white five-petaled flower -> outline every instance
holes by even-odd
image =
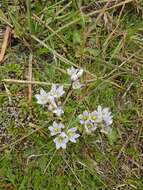
[[[55,84],[53,84],[49,93],[49,94],[55,98],[59,98],[62,97],[65,92],[63,89],[63,86],[59,86]]]
[[[83,74],[83,69],[77,69],[72,66],[71,68],[67,69],[67,72],[69,76],[70,76],[72,81],[75,81],[79,79]]]
[[[76,143],[77,138],[80,136],[77,132],[76,134],[77,129],[76,126],[75,128],[71,128],[67,131],[67,135],[69,140],[70,141],[74,143]]]
[[[66,149],[66,145],[68,142],[68,137],[65,132],[62,132],[53,140],[56,146],[56,150],[57,149],[61,148]]]
[[[87,124],[90,120],[90,113],[86,110],[81,114],[79,115],[80,123],[83,124]]]
[[[62,133],[61,132],[61,130],[65,128],[65,126],[61,123],[57,123],[54,121],[52,125],[53,126],[48,127],[49,131],[50,129],[51,135],[52,136]]]
[[[53,110],[53,112],[56,116],[60,117],[63,113],[64,115],[64,112],[62,108],[61,107],[57,107],[57,108]]]
[[[107,126],[111,125],[113,122],[113,118],[112,120],[113,116],[111,115],[111,111],[110,113],[109,108],[103,108],[100,106],[99,105],[96,112],[95,110],[95,114],[97,118],[97,123],[101,123],[102,122]]]
[[[35,96],[37,100],[37,103],[43,105],[47,104],[50,100],[51,99],[53,98],[47,93],[46,94],[46,90],[45,92],[41,87],[40,92],[40,94],[36,94]]]

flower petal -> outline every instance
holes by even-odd
[[[41,88],[40,91],[40,93],[42,96],[46,96],[47,95],[46,91]]]

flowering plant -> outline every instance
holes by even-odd
[[[37,103],[43,105],[48,105],[48,111],[52,112],[56,117],[56,121],[53,121],[52,125],[48,127],[49,130],[52,137],[55,136],[53,140],[54,144],[55,142],[56,149],[66,149],[67,145],[68,142],[76,143],[78,138],[80,137],[80,135],[77,127],[70,128],[66,127],[66,125],[60,122],[59,123],[59,118],[61,118],[64,113],[63,106],[64,104],[61,103],[61,98],[64,96],[65,92],[63,86],[61,85],[52,84],[51,89],[49,92],[44,91],[46,90],[40,89],[40,94],[36,94],[35,96],[37,100]],[[101,133],[107,134],[111,133],[112,129],[110,126],[113,122],[113,117],[111,113],[108,108],[103,108],[99,105],[96,110],[92,111],[86,111],[88,110],[83,111],[83,113],[78,116],[80,125],[83,126],[82,128],[85,133],[88,134],[94,133],[99,128]],[[70,77],[71,83],[71,88],[74,90],[82,88],[83,86],[80,82],[80,78],[82,77],[83,73],[83,71],[85,70],[72,67],[67,69],[67,73]]]

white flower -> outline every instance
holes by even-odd
[[[68,137],[65,132],[63,132],[60,134],[53,140],[56,146],[56,150],[57,149],[61,148],[66,149],[66,145],[68,141]]]
[[[83,74],[83,69],[77,69],[72,66],[71,68],[67,69],[67,72],[69,76],[70,76],[72,81],[75,81],[79,79]]]
[[[37,99],[37,103],[43,105],[47,104],[49,101],[53,99],[47,92],[46,94],[46,90],[45,92],[41,87],[40,92],[40,94],[35,95],[36,99]]]
[[[48,127],[49,131],[50,129],[51,135],[52,136],[62,133],[61,132],[61,131],[65,126],[61,123],[57,123],[54,121],[52,125],[53,126]]]
[[[73,90],[74,89],[78,89],[82,87],[81,82],[80,84],[79,80],[77,80],[73,82],[72,85]]]
[[[97,110],[94,111],[90,113],[88,111],[84,111],[83,114],[79,115],[80,122],[83,126],[84,124],[85,131],[89,134],[97,129],[98,125],[99,125],[100,128],[101,126],[101,132],[104,133],[111,133],[112,129],[108,126],[111,125],[113,123],[113,119],[112,119],[113,117],[110,111],[109,112],[109,108],[103,108],[100,106],[98,106]]]
[[[86,110],[81,114],[79,116],[80,122],[81,124],[85,124],[89,122],[90,120],[90,113]]]
[[[61,107],[57,107],[57,108],[53,110],[53,113],[57,115],[59,118],[64,112]]]
[[[91,122],[86,123],[84,126],[85,130],[87,134],[91,134],[93,132],[97,129],[97,124],[94,123],[90,121]]]
[[[52,86],[49,94],[55,98],[59,98],[62,97],[65,92],[63,89],[63,86],[59,86],[55,84],[52,85]]]
[[[97,118],[96,122],[99,123],[104,122],[106,126],[107,125],[108,126],[112,124],[113,122],[113,118],[112,120],[113,116],[112,117],[111,113],[108,108],[103,108],[100,106],[98,106],[97,111],[94,111],[95,114]]]
[[[69,140],[70,141],[74,143],[76,143],[77,138],[80,136],[80,135],[76,133],[77,129],[78,128],[72,128],[67,131],[67,135]]]

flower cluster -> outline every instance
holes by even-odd
[[[66,145],[69,141],[75,143],[76,143],[77,138],[80,136],[77,132],[76,134],[77,128],[75,127],[76,128],[71,128],[66,131],[65,129],[64,131],[65,127],[62,123],[58,123],[54,121],[52,125],[52,127],[51,125],[48,129],[50,130],[51,136],[55,136],[57,137],[53,140],[56,146],[56,150],[57,149],[61,148],[66,149]]]
[[[60,116],[65,112],[62,109],[61,105],[60,107],[61,103],[59,100],[59,98],[63,96],[65,92],[63,89],[63,86],[60,86],[53,84],[50,91],[48,93],[42,89],[40,90],[40,94],[35,95],[36,99],[37,99],[37,103],[43,105],[48,104],[48,110],[53,112],[56,116]]]
[[[72,67],[68,69],[67,68],[67,72],[71,79],[72,83],[72,88],[74,89],[78,89],[82,87],[82,86],[79,80],[80,78],[83,74],[83,69],[77,69],[73,67]]]
[[[108,108],[103,108],[99,105],[97,109],[92,112],[85,111],[81,114],[79,115],[80,123],[80,124],[84,126],[85,131],[89,134],[93,132],[99,127],[101,132],[105,133],[106,134],[110,133],[112,130],[110,126],[113,122],[112,117],[113,117],[111,113]],[[48,93],[42,89],[40,90],[40,94],[35,95],[38,104],[44,105],[48,104],[48,110],[50,111],[58,117],[62,117],[60,116],[65,113],[64,112],[61,105],[62,105],[60,98],[65,94],[65,92],[62,85],[60,85],[52,84],[51,89]],[[61,148],[66,149],[67,143],[69,142],[76,143],[77,140],[80,135],[77,133],[77,129],[76,127],[72,128],[69,129],[65,127],[65,125],[59,122],[53,121],[53,124],[50,126],[48,128],[51,134],[51,136],[55,136],[54,140],[53,140],[56,146],[56,150]],[[71,81],[71,85],[73,89],[78,89],[82,87],[81,82],[80,84],[80,79],[83,74],[83,69],[79,69],[72,67],[68,69],[67,68],[67,73],[70,77]]]
[[[113,117],[110,111],[109,112],[109,108],[103,108],[100,106],[98,106],[97,110],[94,111],[90,113],[88,111],[84,111],[83,113],[79,115],[80,123],[82,126],[83,124],[86,132],[87,133],[89,134],[96,130],[99,125],[101,128],[101,132],[107,134],[111,132],[112,130],[110,126],[111,125],[113,121]]]

